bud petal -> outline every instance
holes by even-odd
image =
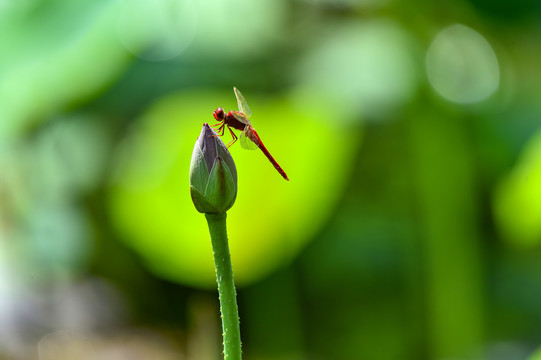
[[[227,164],[220,157],[216,157],[207,185],[204,196],[209,202],[213,206],[220,212],[226,212],[233,204],[236,198],[236,184]]]
[[[193,202],[197,210],[202,213],[219,213],[218,209],[211,205],[210,203],[198,189],[193,186],[190,186],[190,192],[192,199]]]
[[[209,176],[210,171],[207,166],[204,155],[200,147],[196,141],[196,143],[193,152],[190,167],[190,185],[196,188],[202,194],[204,193]]]

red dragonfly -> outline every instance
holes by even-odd
[[[236,142],[238,138],[232,130],[232,128],[242,131],[240,138],[241,146],[246,149],[253,150],[257,148],[261,149],[264,154],[270,161],[278,172],[282,175],[284,179],[289,180],[285,172],[275,160],[266,148],[255,130],[248,119],[251,115],[251,111],[245,99],[238,89],[234,86],[234,92],[237,99],[238,105],[240,111],[230,111],[226,114],[221,106],[213,112],[214,117],[219,123],[211,126],[217,127],[218,136],[223,136],[225,131],[226,125],[233,138],[231,142],[227,146],[228,148]]]

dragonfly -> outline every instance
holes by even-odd
[[[232,128],[241,131],[240,139],[240,143],[243,148],[250,150],[254,150],[259,148],[285,180],[289,180],[289,179],[285,172],[272,156],[264,145],[248,118],[252,115],[251,110],[246,100],[239,90],[234,86],[234,92],[237,100],[239,111],[230,111],[226,114],[223,108],[219,107],[213,112],[213,116],[219,123],[211,126],[216,128],[218,136],[224,136],[226,126],[233,138],[231,142],[227,144],[227,148],[234,144],[238,139],[237,135],[233,132]]]

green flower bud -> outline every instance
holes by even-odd
[[[190,191],[192,199],[197,210],[202,213],[224,213],[234,204],[237,193],[237,174],[235,165],[230,153],[219,136],[205,122],[200,135],[196,142],[192,156],[190,168]]]

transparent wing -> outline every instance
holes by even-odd
[[[237,99],[239,111],[246,115],[246,117],[250,117],[252,113],[250,108],[248,105],[246,100],[241,93],[235,86],[234,88],[234,92]]]
[[[235,111],[232,111],[232,113],[236,120],[237,120],[242,123],[247,125],[251,125],[251,123],[247,117],[243,114]]]
[[[258,148],[258,145],[251,140],[247,135],[247,131],[243,131],[240,136],[240,138],[239,140],[242,148],[250,150],[254,150]]]

